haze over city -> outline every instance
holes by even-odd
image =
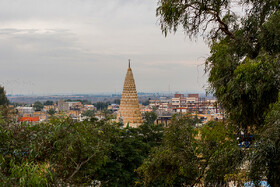
[[[0,75],[1,85],[5,87],[7,94],[40,94],[71,93],[90,93],[121,92],[129,58],[130,59],[138,92],[187,91],[204,91],[207,77],[204,73],[204,62],[208,55],[209,49],[200,38],[191,41],[184,34],[182,29],[175,34],[171,33],[166,37],[162,34],[156,13],[157,1],[143,0],[117,0],[113,1],[103,0],[53,0],[49,1],[37,0],[17,0],[13,1],[4,0],[0,2],[0,48],[1,52],[0,59],[1,64]]]

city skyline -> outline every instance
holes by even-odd
[[[41,0],[9,1],[0,1],[0,45],[1,51],[0,60],[1,64],[0,75],[0,84],[5,87],[7,94],[19,94],[94,93],[121,93],[129,58],[135,77],[137,92],[194,91],[203,92],[207,77],[204,73],[204,62],[210,51],[201,38],[191,41],[184,35],[183,30],[179,31],[175,35],[171,33],[165,38],[161,31],[156,12],[157,2],[146,0],[141,1],[137,0],[128,1],[124,0],[109,1],[105,0],[79,1],[54,0],[46,2]]]

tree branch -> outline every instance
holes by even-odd
[[[230,38],[235,39],[235,37],[233,33],[229,31],[228,25],[222,21],[220,17],[218,16],[220,15],[216,15],[217,20],[220,25],[220,27],[219,27],[224,33],[230,37]]]
[[[72,174],[67,180],[67,181],[71,181],[71,180],[74,176],[80,169],[83,165],[87,163],[95,154],[96,153],[93,154],[85,160],[79,164],[78,164],[71,158],[72,161],[76,164],[76,168],[74,172]]]
[[[214,21],[218,22],[220,26],[219,25],[219,30],[223,31],[224,33],[230,37],[230,38],[235,39],[235,38],[234,34],[230,31],[228,25],[224,22],[222,20],[219,15],[219,12],[218,12],[212,8],[211,8],[204,3],[198,3],[199,8],[194,6],[195,3],[191,3],[193,4],[187,4],[186,7],[188,8],[190,7],[197,11],[200,11],[204,9],[205,12],[213,16],[213,18],[208,21],[207,20],[206,27],[202,30],[206,30],[207,27],[209,23],[209,22]],[[201,17],[201,14],[198,15],[196,14],[199,17]]]
[[[210,160],[213,154],[213,152],[206,161],[205,166],[204,164],[203,170],[201,174],[194,182],[191,186],[193,186],[199,182],[202,178],[204,175],[206,171],[206,169],[208,166]]]
[[[221,20],[221,19],[218,12],[210,8],[205,6],[205,11],[212,15],[219,24],[220,25],[219,28],[221,30],[227,35],[231,38],[234,39],[235,39],[235,37],[233,33],[229,31],[229,28],[227,24]]]

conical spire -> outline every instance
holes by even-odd
[[[142,124],[143,120],[140,111],[136,88],[132,70],[130,67],[130,59],[129,61],[127,73],[125,79],[122,95],[121,100],[120,106],[117,117],[117,120],[120,121],[120,117],[121,117],[124,125],[128,124],[132,127],[136,127]]]

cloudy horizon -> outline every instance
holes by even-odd
[[[156,12],[157,1],[143,0],[117,0],[113,1],[105,0],[52,0],[48,1],[38,0],[0,0],[0,44],[1,54],[0,85],[4,86],[7,94],[32,94],[79,93],[92,93],[121,92],[128,64],[128,59],[131,59],[132,68],[138,92],[191,91],[203,91],[206,84],[207,77],[204,73],[204,62],[210,51],[201,38],[191,42],[182,30],[174,34],[169,34],[166,38],[161,32]]]

